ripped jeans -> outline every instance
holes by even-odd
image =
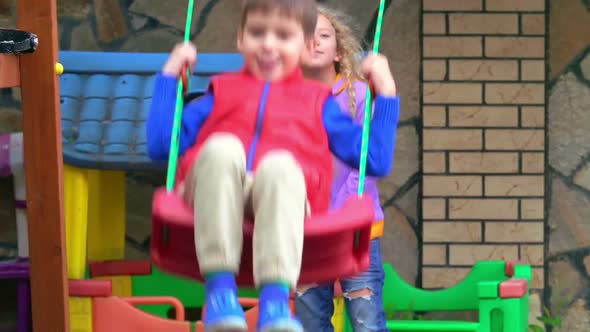
[[[368,271],[360,275],[340,281],[346,305],[347,312],[355,332],[387,332],[386,325],[386,319],[383,307],[382,292],[384,284],[384,272],[382,266],[380,239],[376,238],[371,241],[370,250],[370,265]],[[316,286],[297,292],[295,302],[297,316],[300,320],[306,332],[334,332],[331,320],[334,310],[333,300],[334,296],[334,289],[333,284]],[[354,295],[354,291],[368,290],[370,294]]]

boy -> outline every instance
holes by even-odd
[[[303,223],[307,214],[325,212],[329,206],[332,175],[332,153],[351,167],[358,168],[362,128],[340,110],[330,94],[330,87],[303,79],[299,61],[306,47],[313,47],[313,37],[317,16],[317,6],[314,0],[245,0],[238,35],[237,46],[244,59],[244,68],[238,72],[219,75],[212,78],[209,93],[186,106],[183,114],[180,143],[180,159],[177,181],[184,198],[194,207],[196,249],[201,271],[205,278],[207,312],[204,322],[207,331],[247,331],[244,313],[237,301],[237,288],[234,275],[239,269],[242,244],[242,222],[245,213],[255,216],[254,243],[254,276],[260,290],[258,331],[304,331],[299,323],[289,312],[289,289],[296,287],[300,271],[303,240]],[[367,175],[382,176],[389,172],[393,155],[394,127],[399,116],[399,102],[394,81],[385,57],[370,55],[363,63],[363,72],[373,84],[377,93],[374,116],[371,128]],[[147,124],[148,153],[155,161],[168,158],[177,80],[184,64],[192,68],[196,62],[196,48],[190,44],[182,44],[175,47],[157,79]]]

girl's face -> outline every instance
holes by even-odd
[[[335,29],[327,18],[320,14],[318,18],[315,31],[313,48],[304,52],[302,59],[303,66],[312,69],[322,69],[328,67],[333,67],[335,62],[340,62],[340,57],[337,52],[337,45]]]

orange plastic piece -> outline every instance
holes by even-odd
[[[337,281],[334,284],[334,298],[335,298],[339,297],[343,295],[343,292],[340,281],[339,280],[335,280]]]
[[[0,71],[3,75],[0,75],[0,88],[6,88],[18,86],[20,85],[19,59],[18,55],[12,54],[0,54]]]
[[[130,297],[126,298],[114,297],[107,297],[105,298],[94,298],[93,301],[94,332],[112,332],[116,331],[135,332],[158,332],[162,331],[171,332],[191,332],[190,326],[189,322],[184,321],[185,316],[183,304],[177,299],[173,297]],[[149,305],[152,304],[163,304],[172,305],[175,309],[176,315],[176,320],[168,320],[149,314],[134,307],[134,305]]]
[[[256,332],[256,325],[258,322],[258,299],[254,298],[244,297],[239,297],[238,302],[244,307],[252,307],[243,314],[246,316],[246,324],[248,324],[248,332]],[[195,332],[205,332],[205,327],[201,321],[198,321],[195,325]],[[291,300],[289,304],[293,313],[295,312],[295,301]],[[207,308],[203,307],[203,318],[206,314]]]
[[[246,322],[248,327],[248,331],[252,332],[256,331],[256,327],[259,313],[258,303],[258,299],[254,298],[238,298],[238,302],[245,307],[251,307],[251,309],[246,310],[245,313]],[[198,321],[195,326],[195,332],[205,332],[204,326],[202,321]],[[202,313],[203,317],[206,313],[206,309],[207,308],[203,307]]]
[[[240,305],[244,307],[252,307],[245,311],[245,316],[249,332],[255,332],[258,319],[259,311],[258,302],[259,304],[258,298],[237,298]],[[198,321],[195,326],[196,327],[195,332],[205,332],[204,326],[202,322]],[[295,302],[291,298],[290,305],[291,310],[294,314],[295,310]],[[206,314],[206,307],[204,306],[202,310],[202,316],[204,317]]]
[[[371,228],[371,240],[374,239],[382,237],[384,233],[384,220],[380,220],[378,221],[373,223],[372,227]]]
[[[245,312],[245,316],[249,332],[255,332],[259,313],[258,307],[257,306],[250,309]],[[202,321],[198,321],[195,325],[195,332],[205,332],[205,329],[203,324]]]
[[[238,301],[241,306],[246,307],[254,307],[258,305],[259,300],[256,298],[238,298]]]

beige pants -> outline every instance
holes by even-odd
[[[246,173],[246,156],[241,142],[232,134],[223,133],[212,135],[203,145],[185,184],[184,196],[187,202],[194,204],[195,216],[195,235],[196,251],[202,273],[221,271],[237,272],[239,268],[243,241],[242,228],[244,214],[256,216],[253,237],[253,270],[256,286],[268,282],[279,281],[288,282],[295,288],[300,273],[304,231],[303,224],[307,209],[307,197],[303,173],[295,160],[289,152],[279,151],[268,153],[260,162],[254,176]]]

